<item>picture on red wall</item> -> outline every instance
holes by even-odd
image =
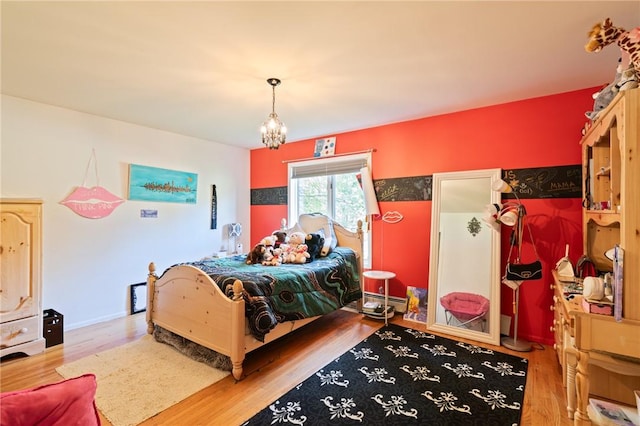
[[[314,157],[320,157],[331,156],[335,154],[336,141],[336,137],[331,137],[329,138],[317,139],[315,145],[314,153]]]
[[[403,318],[410,321],[426,323],[427,317],[427,289],[417,287],[407,286],[407,308]]]

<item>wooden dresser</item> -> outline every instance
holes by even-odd
[[[613,316],[587,313],[582,309],[582,295],[566,298],[563,284],[554,270],[553,299],[555,344],[567,388],[567,408],[576,425],[590,425],[587,409],[590,393],[634,405],[633,390],[640,382],[637,378],[640,374],[640,117],[640,88],[619,93],[606,109],[602,111],[582,140],[583,193],[585,197],[583,204],[583,250],[594,262],[600,274],[613,270],[613,263],[604,253],[618,244],[624,251],[624,268],[622,292],[622,316],[618,322]]]
[[[0,357],[15,353],[36,354],[44,351],[42,300],[41,265],[42,244],[41,239],[42,204],[40,200],[2,199],[0,203]]]
[[[635,405],[633,390],[640,386],[640,321],[626,320],[617,323],[612,316],[586,313],[582,307],[582,295],[568,296],[564,294],[565,283],[561,282],[556,271],[553,271],[553,298],[554,324],[552,328],[555,334],[555,347],[563,373],[563,381],[567,389],[567,409],[569,418],[573,418],[576,425],[585,425],[590,423],[586,410],[590,393],[606,398],[619,401],[629,405]]]

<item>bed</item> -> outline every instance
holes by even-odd
[[[147,284],[147,330],[150,335],[160,328],[230,358],[234,379],[241,380],[243,372],[243,364],[246,354],[293,331],[326,314],[354,302],[360,303],[362,296],[362,221],[354,233],[321,214],[300,215],[297,224],[290,228],[280,227],[289,234],[297,230],[307,233],[321,232],[325,237],[324,256],[305,264],[285,264],[277,266],[246,265],[246,254],[213,260],[203,260],[173,265],[158,276],[153,262],[149,264]]]

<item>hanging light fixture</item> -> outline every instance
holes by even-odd
[[[276,78],[269,78],[266,82],[272,86],[272,112],[261,127],[262,143],[270,149],[278,149],[280,145],[284,144],[286,140],[287,127],[279,120],[278,116],[275,112],[275,88],[282,82]]]

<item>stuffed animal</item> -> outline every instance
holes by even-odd
[[[616,42],[621,49],[622,59],[622,69],[627,69],[630,63],[636,74],[640,74],[640,26],[628,31],[623,28],[613,26],[612,22],[610,18],[606,18],[602,23],[597,23],[589,33],[589,40],[585,46],[586,52],[598,52],[611,43]]]
[[[287,243],[285,249],[283,253],[283,263],[305,263],[310,256],[307,251],[308,247],[305,243],[306,239],[306,234],[303,232],[293,232],[289,237],[288,245]]]
[[[620,62],[616,70],[616,74],[613,81],[598,92],[593,94],[594,104],[593,110],[585,113],[585,116],[591,120],[595,120],[600,112],[606,108],[617,94],[621,91],[638,87],[638,79],[633,68],[630,67],[625,70],[622,69],[622,65]]]
[[[320,252],[324,244],[324,237],[319,233],[311,233],[306,235],[305,242],[307,246],[307,250],[310,255],[306,262],[310,262],[319,257],[320,257]]]
[[[295,263],[302,264],[307,263],[310,258],[310,254],[308,253],[308,249],[306,244],[298,244],[295,248],[294,252],[294,256],[292,262],[290,263]]]
[[[616,84],[617,91],[622,91],[637,88],[640,84],[639,82],[640,78],[640,72],[636,72],[631,66],[625,70],[621,71],[621,75]]]
[[[280,248],[281,245],[286,243],[286,241],[287,233],[283,231],[274,231],[272,235],[277,238],[276,239],[274,243],[274,248]]]
[[[266,250],[264,244],[258,242],[247,256],[246,264],[257,264],[263,262],[264,256]]]
[[[267,250],[268,251],[273,249],[275,245],[276,241],[276,237],[274,235],[270,235],[263,238],[260,242],[260,243],[264,245]]]
[[[279,248],[271,248],[266,251],[264,258],[261,265],[268,266],[278,266],[282,264],[282,250]]]
[[[275,249],[276,238],[274,235],[270,235],[263,238],[260,242],[260,244],[264,245],[265,249],[262,261],[260,262],[264,265],[269,266],[274,266],[281,263],[280,259],[281,249]],[[277,255],[278,259],[274,259]]]

